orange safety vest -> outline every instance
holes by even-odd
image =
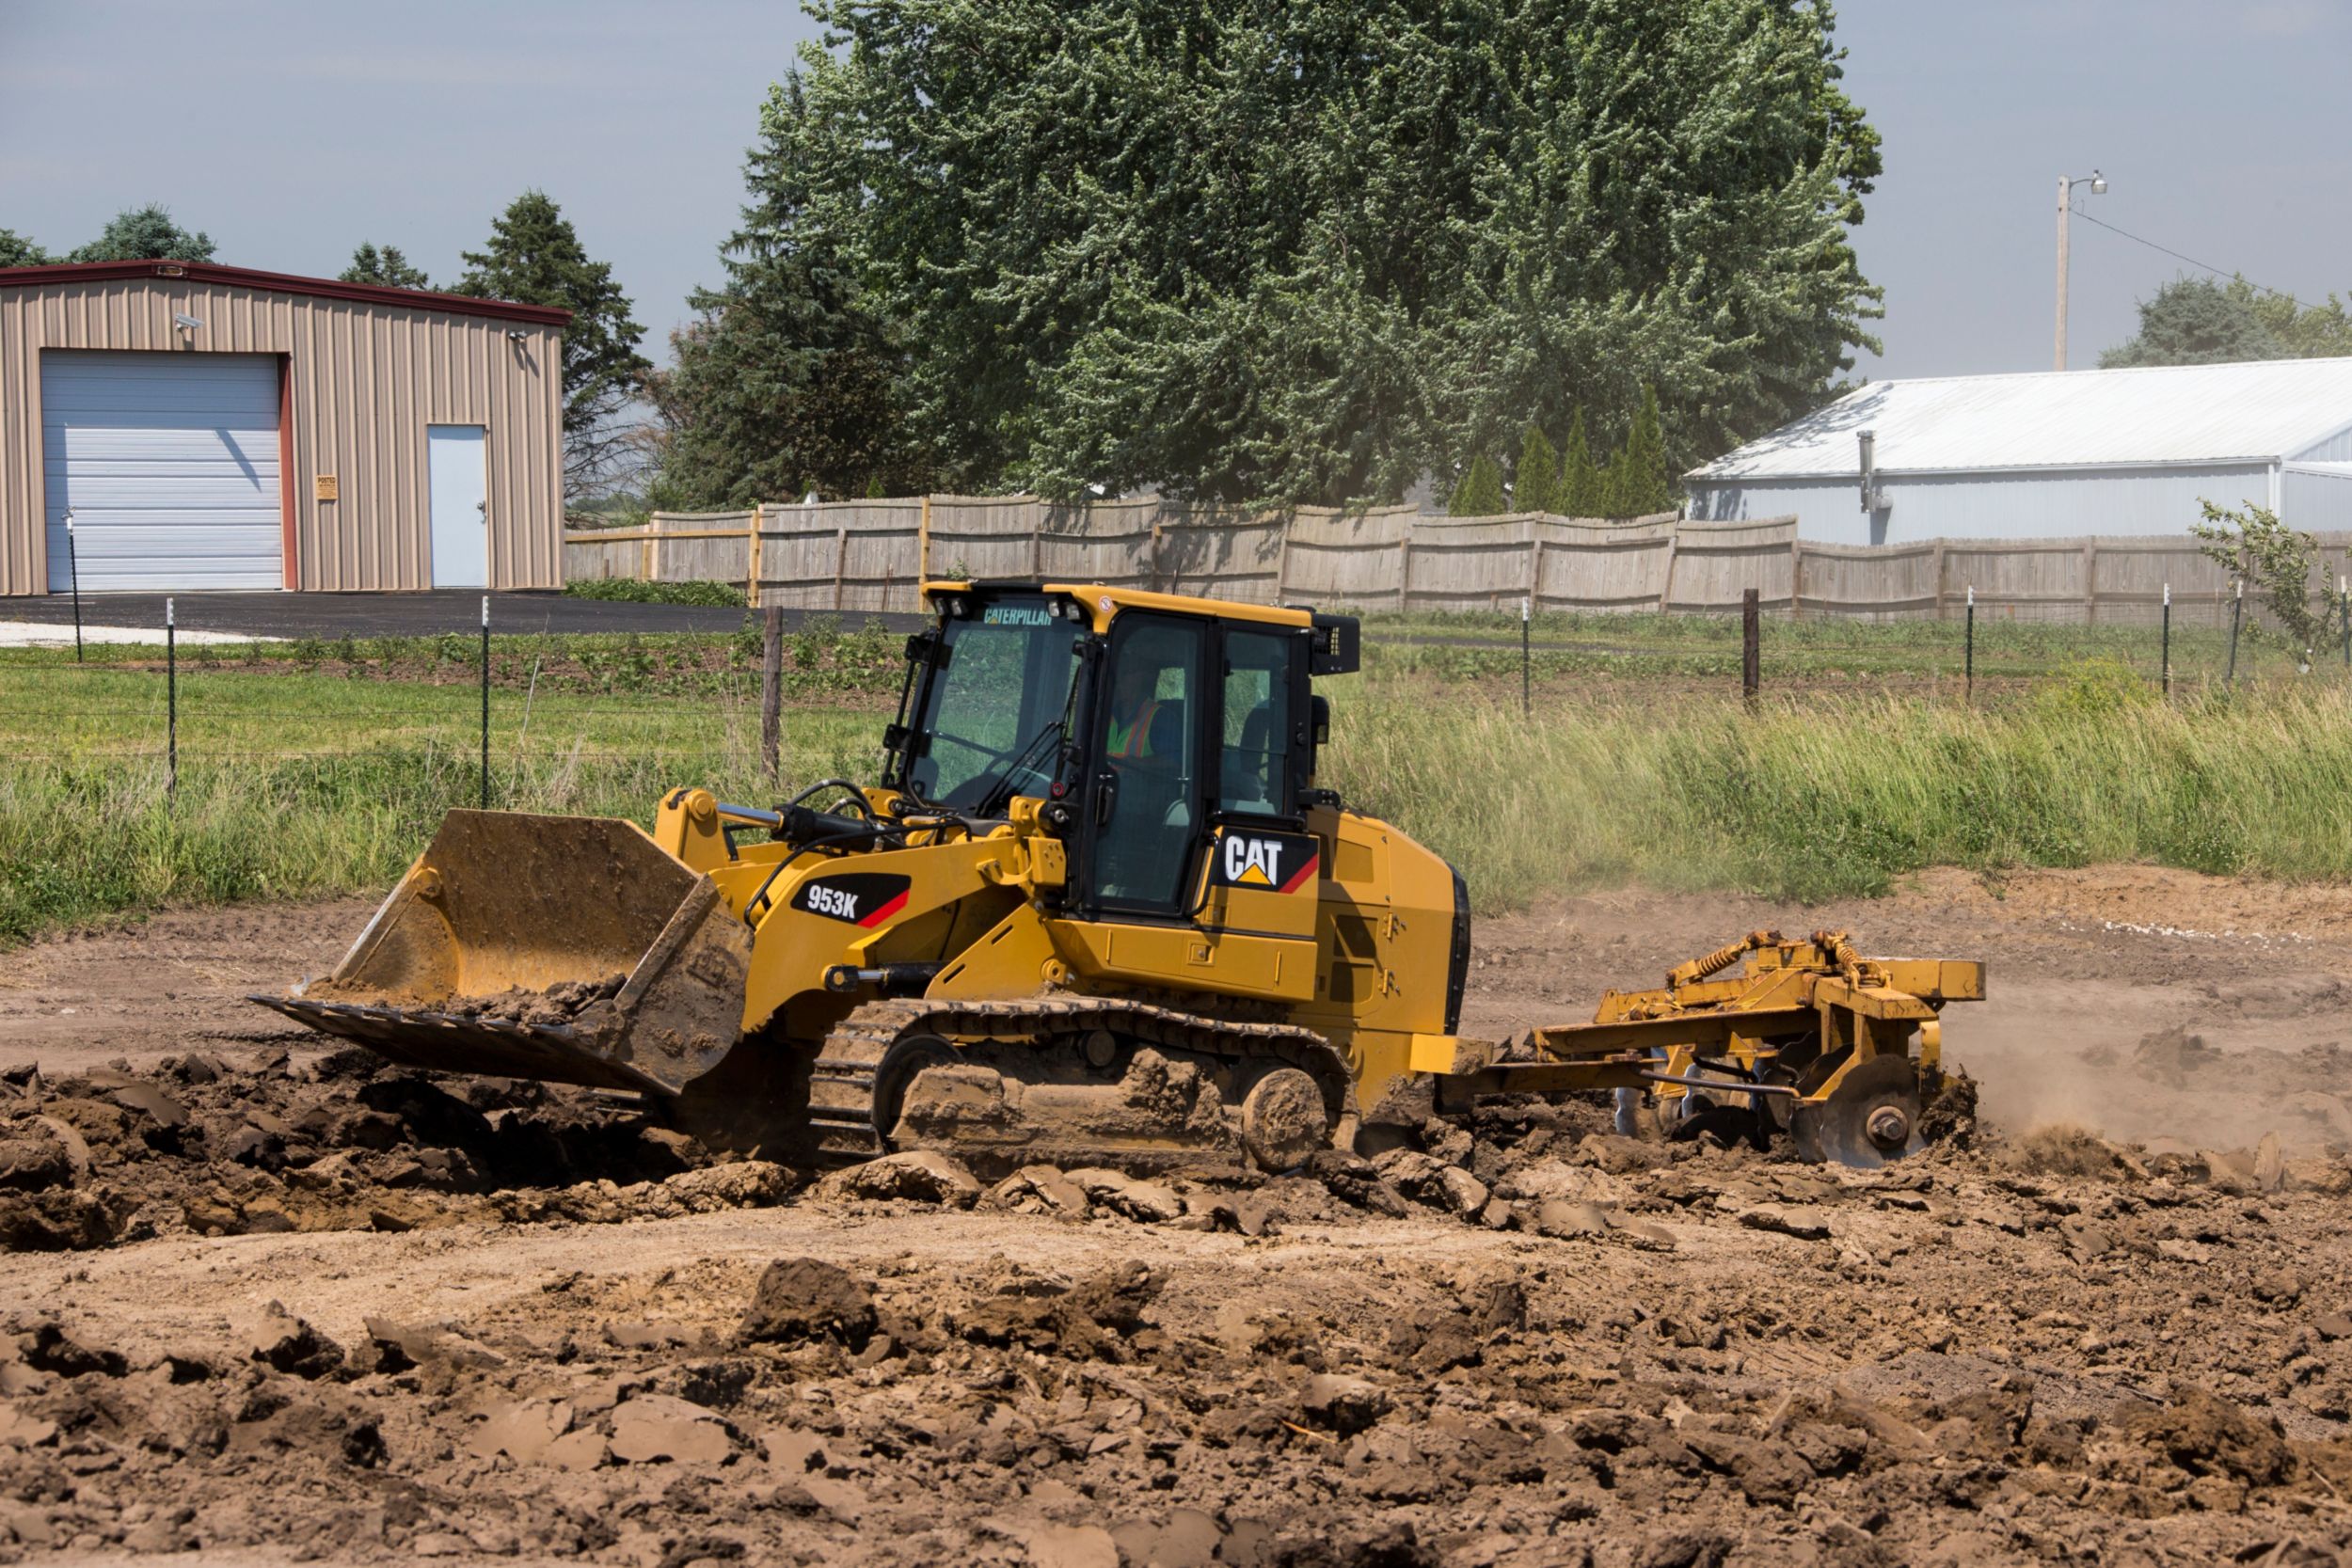
[[[1156,700],[1146,704],[1133,722],[1122,726],[1114,716],[1109,726],[1109,752],[1112,756],[1121,758],[1143,758],[1151,756],[1150,729],[1159,705]]]

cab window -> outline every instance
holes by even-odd
[[[1294,664],[1300,640],[1293,634],[1228,627],[1225,633],[1219,809],[1229,814],[1285,816],[1292,815],[1291,759],[1294,738]]]

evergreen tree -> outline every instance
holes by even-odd
[[[1595,465],[1587,434],[1583,408],[1580,405],[1573,411],[1557,489],[1560,512],[1568,516],[1590,517],[1601,515],[1603,503],[1602,476]]]
[[[1654,388],[1645,387],[1641,403],[1616,463],[1618,468],[1617,516],[1638,516],[1672,510],[1676,505],[1673,480],[1667,466],[1659,403]]]
[[[563,339],[563,378],[566,493],[586,494],[604,484],[632,448],[628,432],[619,429],[616,418],[634,395],[650,364],[636,350],[644,329],[630,317],[630,302],[612,280],[610,264],[590,260],[558,205],[541,191],[529,190],[494,220],[492,236],[485,251],[461,253],[469,268],[456,291],[473,296],[563,308],[573,314]]]
[[[351,262],[339,276],[341,281],[426,291],[432,286],[425,272],[410,264],[398,247],[388,245],[379,248],[372,242],[362,242],[355,250]]]
[[[2204,364],[2285,357],[2285,348],[2263,322],[2252,304],[2249,290],[2236,294],[2207,279],[2180,278],[2160,288],[2154,296],[2140,303],[2140,329],[2133,339],[2100,355],[2100,368]]]
[[[1459,517],[1489,516],[1502,514],[1505,509],[1501,469],[1493,458],[1483,452],[1474,457],[1460,478],[1449,507],[1449,515]]]
[[[927,488],[930,475],[914,451],[893,392],[899,361],[882,325],[868,312],[852,265],[810,194],[807,115],[797,84],[789,84],[763,113],[761,139],[745,165],[750,201],[721,252],[726,286],[692,296],[700,319],[673,338],[676,369],[652,375],[648,389],[661,420],[657,504],[683,509],[747,506],[807,493],[843,499],[884,487]]]
[[[1560,471],[1557,452],[1538,424],[1530,423],[1523,434],[1521,450],[1515,475],[1510,505],[1513,512],[1557,513]]]
[[[1644,381],[1657,386],[1673,436],[1694,451],[1721,450],[1818,404],[1879,309],[1848,241],[1881,162],[1877,137],[1843,89],[1828,0],[1239,0],[1210,6],[1136,5],[1129,0],[813,0],[829,34],[774,90],[770,114],[803,117],[787,145],[805,200],[796,223],[839,245],[864,311],[892,326],[892,397],[962,483],[1069,496],[1154,483],[1178,496],[1273,504],[1391,499],[1430,470],[1527,420],[1559,429],[1576,402],[1612,403]]]
[[[214,261],[215,247],[208,235],[181,229],[164,206],[154,203],[120,212],[107,223],[97,239],[73,250],[65,260],[77,262],[153,259],[202,262]]]
[[[56,260],[30,238],[0,227],[0,268],[48,264]]]

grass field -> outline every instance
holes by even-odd
[[[1995,701],[1967,707],[1937,664],[1949,647],[1911,626],[1821,632],[1815,652],[1847,663],[1793,673],[1788,643],[1767,660],[1767,701],[1751,713],[1718,667],[1720,628],[1627,616],[1611,623],[1646,637],[1636,667],[1581,668],[1591,651],[1556,641],[1543,653],[1535,715],[1519,717],[1517,650],[1372,644],[1363,676],[1325,683],[1337,710],[1325,780],[1461,864],[1483,908],[1511,907],[1547,891],[1638,880],[1672,889],[1739,888],[1807,898],[1880,891],[1907,870],[1942,863],[1986,868],[2131,860],[2289,877],[2352,877],[2352,689],[2331,665],[2299,679],[2273,649],[2234,694],[2187,681],[2165,705],[2150,674],[2083,628],[2047,628],[2046,668],[2012,678]],[[476,800],[480,769],[478,644],[460,639],[218,649],[180,665],[177,794],[166,796],[165,679],[152,649],[0,655],[0,942],[153,905],[381,888],[419,848],[444,809]],[[755,802],[775,798],[758,768],[755,639],[622,638],[501,639],[494,646],[490,758],[492,802],[518,809],[624,815],[644,821],[664,787],[694,782]],[[876,630],[818,628],[795,641],[787,683],[786,787],[830,775],[871,777],[884,709],[897,692],[898,639]]]

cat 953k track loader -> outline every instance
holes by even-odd
[[[453,811],[330,977],[260,1003],[419,1068],[603,1086],[642,1095],[654,1114],[782,1158],[860,1160],[900,1147],[942,1147],[986,1169],[1042,1161],[1290,1168],[1321,1148],[1352,1147],[1364,1121],[1464,1110],[1479,1096],[1634,1087],[1656,1096],[1668,1122],[1763,1136],[1785,1129],[1807,1154],[1871,1164],[1918,1146],[1922,1099],[1941,1086],[1939,1010],[1982,993],[1977,963],[1863,958],[1836,932],[1793,942],[1764,931],[1675,971],[1662,990],[1609,995],[1594,1023],[1533,1029],[1507,1047],[1457,1034],[1472,937],[1465,881],[1433,852],[1316,784],[1329,712],[1312,682],[1359,668],[1359,623],[1348,617],[1076,584],[939,581],[926,588],[937,625],[909,639],[905,685],[875,782],[827,780],[774,809],[726,803],[694,786],[663,797],[650,833],[625,820]]]

